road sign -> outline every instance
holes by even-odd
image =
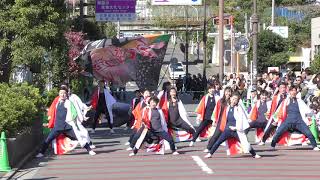
[[[250,43],[247,37],[243,36],[239,36],[241,37],[236,38],[235,42],[235,46],[234,44],[236,51],[240,54],[245,54],[249,51],[250,47]]]
[[[202,5],[202,0],[152,0],[151,3],[153,5]]]
[[[134,21],[136,18],[136,8],[135,10],[136,4],[136,0],[96,0],[96,21],[109,21],[113,22],[124,21]]]

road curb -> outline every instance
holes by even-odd
[[[13,177],[26,163],[28,161],[34,157],[40,146],[37,146],[37,147],[22,159],[18,164],[16,168],[14,168],[9,172],[5,174],[1,177],[0,176],[0,180],[8,180],[12,178],[13,178]]]

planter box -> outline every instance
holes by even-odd
[[[33,125],[30,127],[26,127],[24,131],[22,133],[17,135],[17,137],[13,138],[8,138],[7,141],[8,154],[9,158],[9,163],[11,167],[15,167],[21,160],[36,148],[38,148],[38,145],[42,143],[43,138],[42,129],[42,122],[40,118],[38,120],[34,121]]]

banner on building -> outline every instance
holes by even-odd
[[[152,5],[202,5],[202,0],[153,0],[151,1]]]
[[[109,21],[113,22],[124,21],[134,21],[136,18],[136,0],[96,0],[96,7],[95,11],[96,21]]]

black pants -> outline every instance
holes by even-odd
[[[266,129],[262,139],[262,143],[263,141],[265,143],[268,138],[270,137],[271,133],[272,133],[276,130],[277,126],[275,126],[271,123],[267,129]]]
[[[163,131],[161,132],[151,132],[151,135],[154,135],[163,139],[164,139],[169,142],[170,146],[170,148],[173,152],[177,150],[176,149],[175,144],[173,139],[169,134],[168,132]]]
[[[200,124],[196,131],[195,135],[193,136],[193,140],[192,140],[194,143],[200,134],[207,126],[212,124],[213,122],[212,120],[208,120],[204,119]]]
[[[98,107],[95,113],[94,120],[92,125],[92,129],[95,129],[99,118],[101,114],[105,114],[109,125],[110,130],[111,129],[113,128],[113,124],[111,122],[110,117],[108,111],[106,107],[100,107],[100,109],[98,104]]]
[[[137,130],[135,129],[133,129],[128,141],[130,143],[131,143],[134,136],[137,132]]]
[[[304,122],[298,123],[289,123],[285,121],[285,122],[282,123],[276,132],[271,143],[271,146],[274,147],[276,146],[276,144],[283,133],[291,129],[294,130],[296,130],[300,132],[306,136],[307,136],[311,143],[313,147],[317,147],[317,144],[314,137],[311,132],[309,128]]]
[[[173,152],[176,151],[175,143],[174,143],[173,139],[169,134],[169,133],[164,131],[160,132],[153,132],[149,130],[146,136],[143,141],[144,142],[151,136],[156,136],[161,138],[169,142],[171,151]],[[138,148],[134,148],[134,150],[133,150],[135,154],[138,152]]]
[[[252,128],[263,128],[263,130],[266,126],[268,122],[266,121],[253,121],[249,123],[251,129]]]
[[[196,132],[188,123],[182,120],[177,124],[170,124],[171,127],[176,127],[182,129],[186,131],[194,136],[195,136],[195,132]]]
[[[197,99],[198,101],[200,98],[201,94],[202,93],[197,91],[201,91],[199,90],[196,89],[197,90],[193,90],[197,92],[195,92],[194,92],[193,96],[193,100]]]
[[[247,129],[245,133],[248,134],[248,132],[249,132],[251,128],[260,128],[265,129],[265,127],[266,127],[268,122],[266,121],[252,121],[249,123],[250,126],[251,127]]]
[[[217,126],[212,137],[210,138],[207,146],[207,149],[210,150],[214,144],[218,139],[222,132],[219,128],[219,126]]]
[[[135,119],[133,114],[131,113],[129,116],[129,118],[126,124],[126,127],[131,128],[131,126],[132,126]]]
[[[221,134],[210,150],[210,154],[213,154],[219,147],[223,142],[230,138],[235,138],[239,141],[240,141],[238,136],[237,131],[232,131],[231,129],[227,128],[221,133]],[[249,151],[252,156],[255,156],[256,154],[255,150],[251,147]]]
[[[62,134],[71,139],[72,140],[77,140],[76,136],[73,130],[73,129],[58,130],[52,129],[47,138],[43,144],[41,149],[40,152],[40,153],[44,154],[48,147],[51,142],[61,134]],[[89,144],[87,142],[86,145],[83,147],[88,151],[92,150],[91,149]]]
[[[133,138],[136,133],[136,132],[137,131],[133,130],[130,136],[129,135],[129,139],[128,142],[131,143]]]

